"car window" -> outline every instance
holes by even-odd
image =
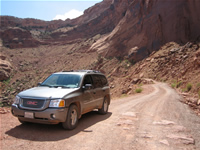
[[[101,75],[101,77],[100,75],[101,81],[103,85],[103,86],[107,86],[108,84],[107,80],[105,76]]]
[[[42,84],[47,85],[55,85],[57,82],[59,76],[52,75],[48,77]]]
[[[50,76],[41,84],[41,86],[45,85],[52,86],[59,86],[71,88],[75,88],[79,87],[80,80],[80,76],[79,75],[71,74],[54,74]]]
[[[90,75],[86,75],[83,82],[83,85],[88,84],[92,84],[93,83]]]
[[[103,87],[102,86],[102,84],[100,75],[92,75],[93,81],[95,88]]]

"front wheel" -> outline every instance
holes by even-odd
[[[66,121],[62,123],[63,128],[68,130],[72,130],[72,129],[76,128],[76,127],[78,124],[78,109],[76,105],[71,105],[69,108],[67,116]]]
[[[109,106],[109,103],[107,98],[105,98],[101,109],[98,109],[98,111],[99,113],[105,115],[103,114],[107,114]]]

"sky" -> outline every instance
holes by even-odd
[[[21,18],[33,18],[48,21],[61,19],[64,20],[68,18],[72,19],[77,17],[83,14],[84,10],[104,0],[57,0],[59,1],[53,0],[0,0],[0,15],[13,16]]]

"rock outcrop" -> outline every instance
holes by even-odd
[[[103,40],[101,39],[92,46],[91,49],[95,49],[102,53],[105,57],[119,57],[121,60],[125,57],[132,60],[136,62],[148,56],[153,50],[157,50],[162,45],[168,42],[173,41],[183,44],[191,40],[200,40],[200,32],[199,28],[200,22],[200,1],[196,0],[191,1],[189,0],[174,1],[166,0],[167,1],[159,0],[153,1],[147,0],[136,0],[131,2],[124,16],[119,23],[111,33],[106,37],[105,36]],[[128,2],[128,0],[124,0],[119,3],[120,6]]]
[[[103,34],[111,32],[117,22],[112,20],[116,19],[110,15],[108,23],[107,21],[107,16],[109,15],[110,5],[113,0],[105,0],[102,2],[97,4],[89,9],[85,10],[84,15],[72,20],[68,19],[64,21],[60,20],[46,21],[36,19],[26,18],[28,19],[23,19],[10,16],[0,16],[1,26],[0,33],[0,37],[3,41],[3,45],[10,48],[33,47],[38,46],[41,44],[49,44],[58,43],[58,42],[62,43],[66,41],[79,39],[82,38],[88,38],[99,34],[99,33]]]
[[[14,48],[31,47],[35,47],[40,44],[40,42],[33,38],[30,32],[22,29],[20,28],[11,28],[9,29],[8,29],[3,32],[1,32],[1,37],[3,40],[3,45],[10,48]]]
[[[194,59],[194,66],[200,66],[200,48],[196,53],[196,55]]]
[[[116,1],[108,0],[104,0],[103,2],[96,5],[92,7],[85,11],[84,15],[79,18],[76,18],[80,20],[75,20],[80,23],[72,29],[64,33],[65,32],[56,32],[51,34],[51,38],[63,41],[65,41],[78,39],[89,38],[99,34],[103,35],[112,32],[113,30],[120,21],[123,18],[128,7],[130,2],[121,0],[114,0]],[[104,9],[101,8],[104,7]]]
[[[10,74],[12,70],[12,66],[9,61],[7,61],[5,56],[0,53],[0,81],[6,80],[10,78]]]

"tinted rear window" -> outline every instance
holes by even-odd
[[[105,76],[100,76],[103,86],[107,86],[108,84],[108,82]]]
[[[106,77],[102,75],[92,75],[93,81],[95,87],[101,87],[109,85],[108,84]]]

